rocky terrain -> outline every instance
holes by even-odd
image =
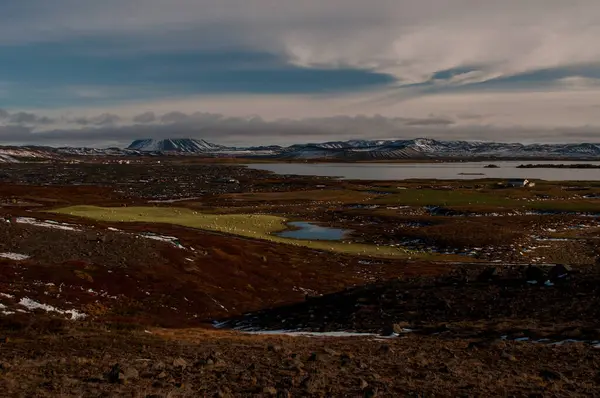
[[[477,396],[556,397],[596,396],[600,393],[599,382],[600,350],[591,349],[583,344],[545,345],[497,340],[480,341],[414,336],[392,339],[356,338],[317,338],[274,336],[251,336],[225,332],[218,333],[201,330],[169,330],[157,329],[133,331],[87,325],[44,324],[40,322],[18,330],[15,324],[0,345],[0,387],[4,396],[73,397],[131,396],[136,397],[287,397],[312,397],[337,396],[379,397],[418,396],[463,397]]]
[[[282,177],[236,165],[183,162],[171,157],[143,158],[138,162],[118,163],[105,158],[70,164],[61,161],[6,163],[0,170],[0,390],[7,396],[137,396],[141,397],[244,396],[384,396],[596,396],[600,391],[599,265],[598,224],[600,186],[590,183],[540,182],[532,189],[500,188],[493,181],[417,181],[397,183],[306,177]],[[349,230],[342,245],[365,244],[397,250],[400,255],[393,257],[314,248],[181,225],[173,218],[148,222],[122,222],[117,219],[93,219],[54,210],[83,205],[119,209],[161,208],[215,215],[270,215]]]

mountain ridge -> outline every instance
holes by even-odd
[[[137,150],[144,152],[186,152],[190,153],[199,152],[205,152],[213,150],[223,149],[225,147],[210,143],[202,139],[181,138],[173,139],[139,139],[132,142],[126,149]]]
[[[351,160],[372,160],[424,158],[537,158],[545,157],[568,158],[600,158],[600,144],[583,143],[563,144],[529,144],[450,140],[446,141],[423,138],[404,140],[361,140],[339,141],[312,144],[294,145],[283,150],[282,156],[289,159],[318,157]]]
[[[0,162],[7,163],[23,158],[39,158],[56,159],[62,156],[137,156],[166,154],[177,156],[194,156],[256,158],[290,161],[322,160],[337,161],[433,160],[504,159],[545,159],[600,160],[600,144],[592,143],[568,143],[554,144],[534,143],[530,144],[456,140],[438,140],[427,138],[405,139],[329,141],[327,142],[298,144],[286,146],[263,144],[245,147],[225,146],[212,143],[202,139],[181,138],[173,139],[136,139],[126,148],[96,148],[76,147],[0,146]]]

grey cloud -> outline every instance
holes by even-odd
[[[302,140],[306,137],[321,138],[326,140],[338,138],[340,134],[350,138],[368,135],[389,137],[403,133],[408,129],[416,132],[421,128],[445,128],[453,123],[450,119],[434,116],[427,118],[389,118],[381,116],[339,116],[326,118],[288,119],[268,121],[256,116],[247,118],[237,117],[227,117],[220,114],[199,112],[188,114],[181,112],[171,112],[158,117],[153,114],[159,123],[132,124],[116,126],[111,123],[115,119],[106,114],[95,118],[80,118],[72,119],[73,127],[40,132],[29,129],[14,130],[14,126],[5,126],[0,134],[0,141],[13,141],[17,139],[21,142],[34,143],[38,141],[60,143],[85,142],[91,146],[103,141],[118,142],[122,145],[126,145],[132,140],[145,137],[156,138],[173,138],[180,137],[203,138],[231,144],[249,144],[263,141],[267,143],[271,140],[292,142]],[[148,114],[135,116],[134,120],[152,120]],[[26,120],[35,120],[39,119],[35,114]]]
[[[101,126],[104,125],[112,125],[120,121],[121,119],[118,115],[110,114],[106,113],[101,115],[100,115],[91,119],[92,124]]]
[[[79,117],[72,120],[70,121],[72,122],[79,125],[85,125],[83,126],[90,124],[90,122],[87,118],[83,117]]]
[[[154,49],[161,51],[172,49],[243,48],[279,54],[295,64],[307,67],[332,67],[349,66],[389,73],[408,83],[428,82],[436,72],[478,65],[476,69],[446,80],[452,84],[467,84],[539,70],[597,63],[600,59],[600,47],[595,45],[600,33],[600,3],[596,0],[527,0],[492,1],[488,0],[379,0],[314,0],[280,2],[274,8],[272,0],[170,0],[106,0],[102,2],[79,2],[71,0],[54,0],[51,7],[45,0],[13,1],[4,6],[0,19],[0,42],[23,42],[69,39],[76,35],[106,39],[114,50],[123,45],[131,51]]]
[[[467,120],[464,124],[456,124],[453,118],[439,114],[432,114],[422,118],[410,117],[363,116],[340,116],[313,118],[268,120],[258,116],[246,117],[231,117],[216,113],[197,112],[189,113],[176,111],[163,114],[149,112],[128,118],[107,114],[83,118],[59,118],[60,124],[43,126],[30,123],[0,125],[0,144],[21,144],[87,146],[127,146],[131,141],[141,138],[200,138],[220,144],[241,146],[246,145],[278,144],[283,145],[307,142],[318,142],[351,139],[385,139],[425,137],[439,139],[452,139],[521,142],[528,140],[538,142],[564,142],[599,141],[599,128],[594,125],[568,128],[501,127],[493,125],[481,125],[482,121],[497,114],[469,112],[460,114],[455,118]],[[10,115],[20,115],[19,120],[41,120],[44,116],[21,112]]]
[[[37,121],[37,117],[35,114],[24,112],[19,112],[14,114],[10,115],[9,120],[10,123],[21,124],[26,124],[34,123]]]
[[[163,115],[159,120],[163,123],[180,123],[189,120],[189,116],[186,114],[181,112],[175,111]]]
[[[137,123],[151,123],[155,121],[156,121],[156,115],[152,112],[146,112],[138,115],[133,118],[133,121]]]
[[[428,119],[406,119],[405,124],[408,126],[446,126],[451,125],[455,123],[452,119],[437,117],[433,117]]]
[[[457,115],[457,118],[463,120],[479,120],[484,118],[484,115],[472,113],[461,113]]]
[[[19,124],[17,125],[25,124],[29,124],[44,125],[53,123],[54,119],[44,116],[39,116],[35,114],[27,112],[19,112],[8,115],[8,122],[12,124]]]
[[[109,125],[113,125],[117,123],[121,120],[120,116],[113,114],[105,113],[98,116],[92,117],[81,117],[73,119],[72,122],[79,125],[86,126],[91,125],[100,126]]]
[[[10,114],[9,113],[9,112],[5,110],[0,108],[0,119],[4,119],[8,118]]]
[[[25,144],[96,146],[126,146],[135,139],[144,138],[202,138],[219,144],[234,145],[286,144],[351,139],[384,139],[425,137],[441,139],[467,139],[496,140],[520,142],[525,137],[536,137],[537,142],[578,141],[595,140],[599,132],[594,126],[566,129],[501,128],[492,126],[456,126],[450,118],[432,115],[426,118],[390,118],[379,115],[373,116],[340,116],[325,118],[285,119],[270,121],[257,117],[246,118],[236,117],[227,117],[219,114],[198,112],[190,114],[179,112],[171,112],[156,118],[158,122],[142,124],[123,124],[119,126],[102,125],[67,128],[40,132],[28,127],[12,125],[0,126],[0,143],[8,144],[12,143]]]

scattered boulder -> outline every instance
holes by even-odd
[[[167,373],[163,371],[164,372],[159,373],[157,376],[158,379],[163,379],[167,377],[168,375]]]
[[[398,334],[405,333],[411,327],[410,323],[406,322],[399,322],[393,324],[393,329],[394,333]]]
[[[270,396],[275,396],[277,395],[277,391],[276,388],[272,387],[264,387],[263,390],[263,394]]]
[[[160,361],[158,362],[157,362],[153,365],[153,369],[157,371],[161,371],[165,369],[165,365],[164,362]]]
[[[477,280],[479,282],[489,282],[497,279],[499,276],[498,268],[496,267],[489,267],[484,270],[478,275]]]
[[[555,381],[560,380],[564,377],[558,372],[557,372],[547,369],[542,369],[539,374],[544,380],[549,381]]]
[[[283,351],[283,347],[279,345],[269,344],[268,348],[267,346],[268,351],[269,351],[273,352],[278,353],[282,351]]]
[[[540,268],[536,266],[531,266],[531,265],[526,268],[525,273],[525,280],[528,282],[533,282],[541,284],[545,282],[546,280],[546,276],[543,270]]]
[[[125,380],[135,380],[139,378],[139,372],[133,367],[128,367],[123,370],[123,373]]]
[[[503,352],[501,356],[505,359],[512,362],[516,362],[517,360],[515,356],[507,352]]]
[[[183,370],[188,366],[187,361],[186,362],[183,358],[179,357],[173,361],[173,366],[176,368],[180,368]]]
[[[108,382],[114,384],[121,383],[121,384],[125,383],[125,377],[119,364],[115,364],[111,369],[105,376]]]
[[[569,338],[574,339],[578,339],[582,338],[583,333],[581,329],[579,328],[576,328],[563,332],[563,335]]]
[[[572,270],[568,265],[557,264],[551,268],[548,274],[548,280],[554,283],[565,281],[568,277]]]
[[[388,324],[382,328],[381,333],[382,336],[391,336],[395,333],[394,326],[393,324]]]
[[[327,354],[333,356],[339,356],[339,353],[336,351],[330,348],[325,348],[324,351]]]

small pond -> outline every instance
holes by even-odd
[[[289,222],[287,225],[295,229],[291,230],[287,230],[275,234],[280,237],[304,240],[319,240],[338,241],[344,239],[350,231],[344,229],[324,227],[308,222]]]

